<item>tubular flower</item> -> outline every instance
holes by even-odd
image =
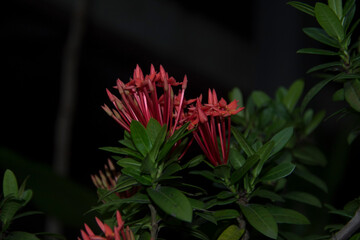
[[[98,225],[104,234],[104,236],[95,235],[88,225],[84,224],[85,228],[85,232],[84,230],[80,230],[82,238],[78,237],[78,240],[135,240],[134,234],[133,233],[129,227],[124,228],[124,222],[119,211],[116,212],[117,226],[114,226],[114,230],[113,230],[106,224],[102,222],[97,217],[95,218]]]
[[[115,108],[111,109],[106,105],[102,106],[105,112],[123,127],[126,131],[130,132],[130,125],[132,120],[136,120],[146,126],[150,118],[154,118],[162,125],[166,124],[171,135],[183,123],[184,113],[184,108],[193,101],[185,101],[184,94],[187,87],[187,77],[185,76],[182,82],[177,82],[173,77],[169,77],[162,66],[160,66],[160,72],[156,72],[154,66],[151,64],[150,74],[144,76],[143,72],[137,64],[133,76],[128,83],[124,84],[119,78],[117,81],[117,85],[113,88],[117,89],[120,96],[120,99],[114,95],[107,89],[106,90],[109,98]],[[177,95],[174,94],[173,87],[182,85]]]
[[[231,129],[231,115],[235,115],[245,108],[238,108],[236,100],[232,101],[229,105],[222,97],[219,102],[215,90],[209,90],[208,97],[208,103],[203,105],[201,102],[202,96],[199,97],[196,102],[196,106],[190,106],[186,121],[190,121],[189,129],[196,128],[193,132],[193,136],[206,156],[214,166],[227,164],[229,153]]]
[[[104,168],[104,172],[100,170],[99,171],[99,175],[91,175],[91,179],[93,183],[97,188],[110,190],[116,187],[116,183],[118,179],[121,175],[121,171],[116,171],[115,167],[110,159],[108,159],[108,165],[105,164]],[[123,192],[116,192],[115,194],[120,198],[128,198],[135,194],[138,190],[137,186]]]

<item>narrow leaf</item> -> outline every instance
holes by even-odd
[[[339,20],[341,20],[343,16],[342,0],[328,0],[328,5],[336,14]]]
[[[237,210],[233,209],[221,209],[223,210],[218,210],[213,212],[213,215],[217,221],[219,221],[229,219],[235,219],[240,216],[240,214]]]
[[[287,176],[291,174],[295,168],[295,165],[289,162],[285,162],[281,163],[277,166],[269,170],[269,171],[259,180],[264,182],[267,181],[274,181]]]
[[[184,194],[175,188],[162,186],[159,186],[155,189],[151,188],[147,188],[147,192],[152,200],[156,203],[155,204],[168,214],[180,220],[188,222],[192,222],[192,209],[191,205],[189,201]]]
[[[218,238],[217,240],[239,240],[241,238],[245,231],[245,229],[240,229],[238,226],[234,225],[230,225],[229,227],[224,230]]]
[[[251,195],[251,197],[259,197],[268,199],[274,202],[284,202],[284,200],[281,196],[274,192],[265,189],[261,189],[257,188]]]
[[[283,149],[293,135],[293,127],[288,127],[283,129],[273,136],[271,140],[269,140],[274,142],[274,148],[271,154],[271,156],[272,156],[278,152]]]
[[[291,1],[286,4],[288,4],[301,11],[311,16],[315,16],[314,7],[311,6],[305,3],[297,1]]]
[[[301,166],[297,165],[297,168],[294,173],[298,176],[311,183],[325,192],[327,192],[328,191],[326,183],[324,181],[314,174],[310,172],[305,168]]]
[[[238,102],[238,106],[244,106],[243,97],[241,90],[238,88],[236,87],[232,89],[229,93],[229,99],[230,101],[237,100]],[[243,117],[244,115],[244,111],[240,111],[237,115]]]
[[[326,112],[327,111],[323,110],[319,112],[313,117],[313,118],[310,122],[305,128],[305,134],[308,135],[314,131],[322,121],[324,118],[326,114]]]
[[[244,165],[233,173],[231,176],[231,183],[233,184],[237,182],[244,177],[245,174],[258,162],[260,158],[258,154],[255,154],[248,158]]]
[[[4,197],[6,197],[11,194],[12,194],[15,196],[17,195],[18,191],[18,185],[15,174],[11,171],[12,170],[7,169],[4,174],[3,183],[3,191]]]
[[[250,145],[251,144],[248,144],[246,140],[242,135],[238,129],[234,128],[231,129],[234,136],[240,146],[244,151],[247,155],[248,157],[253,155],[254,153],[254,151]]]
[[[283,197],[296,201],[311,205],[317,207],[321,208],[322,205],[318,198],[308,193],[304,192],[292,191],[294,192],[289,192],[283,195]]]
[[[6,237],[6,240],[21,240],[19,239],[24,240],[41,240],[35,235],[30,233],[17,231],[18,232],[13,232],[9,234],[10,235]]]
[[[311,48],[302,48],[304,49],[299,49],[297,52],[297,53],[308,54],[322,55],[327,56],[335,56],[339,55],[339,53],[332,51],[323,49]]]
[[[336,68],[338,69],[342,67],[341,63],[339,62],[328,62],[330,63],[326,63],[315,66],[309,69],[306,73],[310,73],[320,70],[331,68]]]
[[[139,122],[137,121],[132,121],[130,126],[131,136],[132,139],[135,146],[143,156],[147,156],[146,155],[150,150],[152,147],[151,141],[144,126]]]
[[[283,208],[275,206],[268,206],[267,209],[271,214],[274,218],[277,223],[297,224],[310,224],[310,221],[302,214],[294,210],[290,209]]]
[[[240,205],[241,210],[245,217],[252,226],[257,230],[266,236],[273,239],[276,239],[278,234],[278,228],[277,224],[275,220],[268,210],[264,207],[260,205],[254,204],[249,204],[247,205]]]
[[[141,160],[144,157],[137,151],[135,151],[129,148],[110,147],[109,147],[101,147],[100,150],[102,150],[118,154],[136,158]]]
[[[319,42],[332,47],[339,48],[339,43],[333,38],[328,35],[323,29],[314,27],[309,27],[307,28],[303,28],[303,32],[308,36],[313,39]]]
[[[261,91],[253,91],[251,97],[253,100],[255,104],[258,108],[260,108],[264,106],[268,103],[269,103],[271,99],[265,92]]]
[[[312,99],[314,96],[318,94],[318,92],[330,82],[336,79],[336,78],[341,75],[338,74],[338,75],[325,79],[321,81],[311,88],[305,96],[301,105],[301,111],[303,112],[308,104]]]
[[[360,82],[358,79],[354,79],[356,80],[348,81],[344,84],[344,90],[345,98],[348,103],[355,111],[360,112]]]
[[[147,135],[148,135],[151,142],[153,145],[155,142],[156,138],[158,135],[162,127],[158,121],[151,117],[146,127]]]
[[[284,97],[283,102],[287,109],[291,112],[295,109],[294,108],[298,101],[303,91],[304,87],[304,81],[302,80],[297,80],[291,85],[286,96]]]
[[[319,166],[324,166],[328,163],[325,156],[316,146],[312,145],[303,145],[301,146],[297,146],[294,150],[293,148],[293,153],[294,157],[298,159],[301,162],[308,165]]]
[[[345,35],[343,27],[341,24],[340,20],[331,8],[325,4],[318,2],[315,6],[315,16],[318,22],[325,31],[331,36],[335,38],[340,42],[344,39]]]

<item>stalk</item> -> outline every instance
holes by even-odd
[[[157,213],[155,208],[152,204],[148,204],[149,210],[150,208],[151,216],[151,227],[150,231],[151,235],[151,240],[155,240],[157,239],[158,229],[158,223],[156,217],[157,217]]]

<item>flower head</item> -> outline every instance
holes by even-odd
[[[243,110],[245,108],[238,108],[236,99],[229,104],[222,97],[219,102],[215,90],[209,90],[208,97],[208,104],[201,104],[202,96],[199,97],[196,102],[196,106],[190,106],[187,119],[190,123],[189,128],[197,128],[193,132],[193,136],[206,156],[214,166],[225,164],[227,164],[229,153],[231,126],[231,116]]]
[[[121,171],[117,171],[115,167],[110,159],[108,159],[108,165],[105,164],[104,168],[104,172],[100,170],[98,175],[91,175],[91,179],[94,185],[99,189],[104,189],[111,190],[115,188],[118,179],[121,175]],[[132,187],[131,189],[121,192],[115,192],[116,195],[120,198],[128,198],[135,194],[138,190],[138,187]]]
[[[160,66],[160,71],[156,72],[154,67],[152,64],[148,75],[144,75],[138,64],[134,71],[133,76],[127,84],[123,83],[119,78],[115,87],[118,91],[120,98],[111,93],[108,89],[106,91],[109,98],[115,108],[111,109],[106,105],[102,106],[105,112],[121,125],[125,130],[130,132],[130,125],[132,120],[135,120],[146,126],[150,118],[154,118],[162,125],[166,124],[171,135],[183,123],[182,119],[184,118],[184,109],[190,102],[185,100],[184,95],[187,85],[187,77],[185,76],[182,82],[177,82],[172,76],[171,78],[162,66]],[[182,85],[177,95],[174,94],[173,87]]]
[[[84,230],[80,230],[82,238],[78,237],[78,240],[135,240],[135,239],[134,235],[128,225],[125,229],[124,224],[124,222],[119,211],[116,212],[117,225],[113,229],[108,225],[104,223],[96,217],[96,221],[98,225],[102,231],[104,236],[96,235],[93,232],[87,224],[84,224],[85,228],[85,232]]]

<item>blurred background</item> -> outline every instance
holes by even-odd
[[[188,98],[196,97],[202,93],[207,96],[207,88],[216,88],[218,96],[227,97],[228,92],[237,85],[246,98],[252,90],[262,90],[272,96],[279,86],[289,87],[296,79],[305,78],[306,88],[310,88],[316,81],[310,76],[305,74],[306,70],[324,60],[316,56],[295,54],[299,48],[318,46],[315,42],[307,38],[301,31],[302,27],[316,26],[314,19],[287,5],[285,0],[271,1],[264,0],[242,1],[235,5],[233,1],[141,0],[126,1],[114,0],[13,0],[2,2],[0,27],[2,43],[0,49],[2,59],[0,96],[1,100],[0,164],[1,174],[8,168],[12,169],[21,181],[29,174],[28,186],[34,190],[34,200],[30,208],[46,212],[51,218],[37,217],[24,225],[30,232],[49,231],[60,231],[69,239],[75,239],[84,221],[92,221],[93,216],[83,214],[96,204],[96,190],[89,177],[102,168],[108,155],[97,148],[104,146],[115,145],[122,135],[122,129],[103,112],[100,106],[108,101],[105,88],[112,88],[118,78],[126,82],[132,74],[134,67],[139,64],[145,74],[149,72],[151,62],[159,70],[160,63],[170,75],[181,81],[186,73],[189,81],[186,93]],[[358,181],[353,165],[359,160],[355,152],[360,140],[356,140],[350,148],[346,144],[342,123],[331,118],[315,133],[321,148],[326,152],[329,162],[326,170],[319,169],[319,174],[329,183],[329,194],[322,197],[339,208],[359,192],[346,191],[346,186]],[[331,103],[331,85],[316,99],[310,105],[316,109],[326,108],[329,115],[339,107]]]

